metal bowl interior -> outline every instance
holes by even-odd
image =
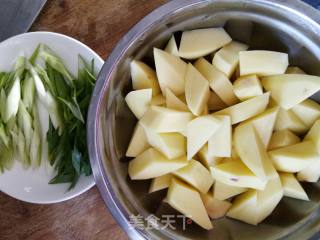
[[[142,59],[152,65],[152,53],[153,47],[164,47],[172,33],[188,29],[224,26],[233,39],[247,43],[254,49],[276,50],[289,53],[291,65],[299,66],[309,74],[320,75],[320,16],[318,12],[300,1],[292,0],[254,0],[214,0],[210,1],[192,0],[174,0],[154,11],[140,22],[122,39],[114,50],[105,64],[100,74],[90,107],[88,125],[88,137],[90,156],[95,178],[101,194],[113,215],[130,237],[137,239],[235,239],[239,240],[262,239],[305,239],[311,237],[319,230],[320,222],[320,184],[305,184],[304,186],[311,200],[310,202],[284,198],[270,217],[257,226],[252,226],[232,219],[224,218],[214,221],[214,230],[206,231],[195,225],[188,226],[186,230],[182,230],[181,223],[177,222],[174,230],[168,228],[160,231],[155,229],[146,230],[132,229],[129,224],[130,215],[141,215],[145,217],[151,214],[160,215],[166,213],[176,213],[165,204],[161,203],[166,191],[148,194],[149,181],[132,181],[128,179],[127,172],[128,159],[125,154],[136,120],[124,102],[124,97],[132,88],[130,78],[129,64],[132,59]],[[320,101],[320,96],[315,95],[315,99]]]

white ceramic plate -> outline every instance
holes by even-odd
[[[43,144],[43,155],[41,167],[37,169],[32,169],[24,170],[20,163],[16,161],[12,169],[0,174],[0,190],[5,193],[17,199],[28,202],[45,204],[50,203],[55,203],[67,200],[77,196],[91,188],[94,184],[94,180],[92,176],[87,177],[81,176],[77,184],[74,189],[67,191],[69,184],[59,184],[49,185],[48,183],[54,176],[54,172],[52,167],[48,163],[45,144]],[[60,56],[73,75],[76,75],[78,63],[78,53],[88,61],[95,59],[95,71],[99,72],[104,62],[95,52],[81,42],[67,36],[60,34],[48,32],[30,32],[13,37],[1,43],[0,44],[0,71],[7,71],[11,70],[17,57],[23,55],[29,58],[39,43],[43,43],[49,46],[56,54]],[[48,115],[44,108],[39,109],[43,135],[44,137],[48,127]],[[42,140],[45,141],[45,136]]]

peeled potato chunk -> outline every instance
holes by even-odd
[[[320,158],[319,160],[312,163],[308,166],[299,172],[297,174],[297,178],[299,181],[312,182],[316,182],[319,180],[320,176]]]
[[[235,161],[233,161],[226,163],[220,164],[214,167],[210,167],[211,171],[212,174],[216,181],[219,181],[227,185],[246,188],[263,189],[264,189],[267,182],[266,180],[262,180],[255,175],[248,167],[239,160]]]
[[[235,95],[233,90],[233,86],[229,79],[228,79],[226,75],[216,68],[206,60],[203,58],[199,58],[194,64],[195,68],[209,81],[210,87],[222,100],[224,102],[229,106],[233,105],[239,102],[239,101]]]
[[[204,110],[207,104],[209,97],[210,91],[208,82],[194,66],[190,63],[189,63],[187,67],[185,81],[185,93],[187,104],[189,108],[194,115],[199,116]]]
[[[280,177],[284,192],[284,196],[285,196],[302,200],[306,200],[308,201],[309,199],[306,193],[296,178],[292,173],[280,173]]]
[[[248,190],[248,188],[245,188],[228,185],[223,183],[219,181],[215,181],[214,187],[213,190],[213,197],[219,200],[225,200],[229,198],[233,197],[242,193]]]
[[[314,142],[318,151],[320,154],[320,119],[316,121],[306,135],[304,139],[305,140],[309,140],[313,142]]]
[[[258,79],[257,75],[247,75],[249,76],[244,76],[237,79],[235,81],[233,84],[234,90],[235,95],[242,101],[258,96],[263,94],[263,91],[262,86],[259,79]]]
[[[214,56],[212,62],[212,64],[222,72],[225,73],[228,78],[230,78],[236,69],[236,68],[239,63],[239,52],[247,50],[249,46],[245,44],[236,41],[232,41],[232,42],[227,45],[226,45],[219,50]]]
[[[177,132],[184,132],[187,128],[187,124],[193,119],[193,115],[188,112],[184,112],[166,108],[157,106],[151,106],[143,116],[141,119],[140,123],[146,128],[152,129],[156,132],[160,133]]]
[[[310,99],[306,99],[306,100],[296,105],[290,109],[307,127],[307,128],[311,128],[315,121],[320,118],[320,105],[316,102]]]
[[[267,76],[272,75],[281,74],[285,73],[289,63],[288,58],[288,54],[279,52],[269,51],[253,50],[255,51],[240,51],[239,55],[240,69],[240,76],[255,74],[259,76]],[[267,91],[271,91],[268,88]]]
[[[269,100],[270,93],[268,92],[269,93],[264,93],[264,94],[237,104],[227,108],[214,113],[214,115],[228,115],[232,118],[231,119],[232,124],[234,124],[244,121],[261,113],[265,110],[268,104]]]
[[[221,121],[218,119],[210,115],[205,115],[207,116],[201,116],[196,118],[188,123],[187,128],[187,155],[189,160],[197,153],[210,138],[219,128],[221,125]]]
[[[179,53],[180,57],[188,59],[195,59],[209,54],[229,43],[233,40],[230,37],[223,28],[210,28],[206,29],[200,29],[188,31],[183,31],[180,44]]]
[[[208,144],[205,144],[200,150],[198,153],[199,160],[200,160],[202,164],[208,168],[211,166],[214,166],[220,163],[220,162],[223,158],[220,157],[210,156],[208,150]]]
[[[208,214],[211,219],[217,219],[223,217],[230,208],[232,204],[230,202],[216,199],[210,194],[208,193],[206,194],[201,195],[201,197],[205,207]]]
[[[133,113],[136,117],[136,118],[141,119],[144,114],[150,106],[151,105],[152,93],[152,89],[141,89],[143,90],[138,90],[129,92],[125,98],[125,100],[128,106]]]
[[[208,110],[218,111],[219,110],[226,108],[227,106],[215,92],[211,91],[210,92],[208,103]]]
[[[279,171],[288,172],[295,173],[293,172],[298,172],[307,167],[315,161],[319,160],[319,155],[317,151],[316,146],[312,141],[304,141],[293,145],[281,148],[275,150],[269,151],[269,155],[274,163],[274,167]]]
[[[225,116],[221,115],[222,116],[217,116],[215,117],[221,121],[221,125],[219,129],[215,132],[209,140],[208,143],[208,153],[210,156],[221,157],[231,157],[232,139],[232,131],[231,120],[229,116]]]
[[[320,90],[320,77],[316,76],[307,75],[301,74],[281,74],[283,75],[278,75],[263,77],[261,81],[263,86],[267,91],[271,91],[271,96],[281,107],[285,109],[289,109],[302,102],[311,96],[315,93]]]
[[[183,180],[195,188],[200,192],[204,194],[208,192],[213,183],[213,179],[209,171],[199,162],[194,160],[190,160],[189,164],[186,166],[174,172],[173,171],[173,175]]]
[[[232,204],[232,205],[226,216],[235,219],[240,220],[249,224],[255,225],[259,224],[257,222],[257,209],[256,209],[258,198],[258,194],[256,190],[251,189],[236,197]]]
[[[166,98],[161,94],[158,95],[153,97],[151,101],[151,106],[164,106],[166,103]]]
[[[203,228],[209,230],[213,227],[201,198],[200,194],[193,188],[189,186],[181,181],[173,178],[169,187],[168,192],[166,199],[166,202],[172,207],[186,216],[190,218],[196,223]]]
[[[286,71],[286,74],[306,74],[303,70],[298,67],[293,66],[289,66]]]
[[[243,124],[236,127],[234,134],[234,138],[235,146],[237,152],[240,158],[249,169],[258,177],[262,180],[273,178],[278,176],[278,175],[266,151],[266,148],[257,133],[253,125],[249,123]]]
[[[184,103],[181,99],[174,95],[170,89],[166,89],[166,106],[169,108],[181,111],[184,111],[189,112],[189,109],[185,102]]]
[[[152,179],[149,189],[149,193],[150,193],[162,190],[168,188],[171,182],[173,176],[171,174],[168,174]]]
[[[155,96],[159,94],[160,93],[160,89],[156,74],[154,70],[144,63],[140,61],[134,60],[133,60],[130,65],[131,74],[133,89],[136,90],[152,88],[152,95]]]
[[[147,140],[147,138],[144,130],[141,124],[137,123],[136,127],[135,128],[131,139],[127,150],[126,155],[128,157],[135,157],[137,156],[149,148],[150,146]]]
[[[253,125],[263,144],[266,149],[268,145],[273,132],[277,117],[277,116],[279,109],[278,107],[274,107],[268,109],[262,113],[240,124],[253,124]]]
[[[272,150],[292,145],[300,142],[300,138],[290,131],[288,130],[284,130],[280,131],[275,131],[271,137],[268,147],[268,150]]]
[[[164,51],[169,53],[170,54],[177,56],[179,56],[179,54],[176,42],[174,35],[172,35],[172,36],[168,42],[164,50]]]
[[[170,54],[160,49],[154,48],[154,59],[156,68],[156,72],[161,90],[164,96],[167,88],[169,88],[176,96],[183,94],[185,90],[185,75],[187,64],[178,57]]]
[[[306,132],[308,129],[307,127],[300,118],[296,116],[294,112],[290,110],[286,110],[282,108],[280,108],[278,114],[275,125],[274,130],[275,128],[275,131],[289,130],[297,134],[301,134]]]
[[[187,165],[188,162],[185,156],[175,159],[169,159],[153,148],[150,148],[132,160],[129,164],[128,171],[129,175],[132,180],[141,180],[155,178],[175,171]]]
[[[145,134],[149,145],[156,149],[157,150],[164,155],[169,159],[177,158],[182,156],[185,155],[186,151],[186,138],[182,135],[178,133],[157,133],[150,129],[145,128]]]

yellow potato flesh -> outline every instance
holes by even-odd
[[[127,149],[126,156],[129,157],[135,157],[137,156],[149,148],[150,146],[147,140],[147,138],[145,134],[145,132],[141,124],[137,123],[136,127],[135,128],[131,139],[129,145]]]
[[[188,183],[195,188],[200,192],[204,194],[208,192],[213,183],[213,179],[209,171],[199,162],[194,160],[190,160],[189,164],[186,166],[172,173],[175,175],[175,176],[183,180]]]
[[[133,89],[136,90],[152,88],[152,95],[155,96],[159,94],[160,92],[160,87],[157,78],[156,73],[154,70],[144,63],[140,61],[135,60],[131,62],[130,67],[132,81]]]
[[[312,182],[316,182],[319,180],[320,176],[320,158],[319,160],[312,163],[307,167],[303,169],[299,172],[297,174],[297,178],[299,181]]]
[[[288,54],[279,52],[267,51],[256,50],[254,51],[242,51],[239,53],[240,71],[240,76],[255,74],[259,76],[266,76],[285,73],[288,66]],[[266,90],[270,91],[269,89]]]
[[[211,110],[216,111],[226,108],[227,106],[215,92],[211,91],[210,92],[208,103],[208,109]]]
[[[278,75],[263,77],[261,81],[263,86],[267,91],[271,91],[272,97],[281,107],[285,109],[289,109],[302,102],[311,96],[315,93],[320,90],[320,77],[316,76],[307,75],[301,74],[281,74],[283,75]]]
[[[179,54],[176,42],[174,35],[172,35],[172,36],[168,42],[164,50],[164,51],[169,53],[170,54],[177,56],[179,56]]]
[[[300,138],[290,131],[288,130],[284,130],[280,131],[275,131],[271,137],[268,147],[268,150],[271,150],[284,147],[287,146],[289,146],[300,142]]]
[[[169,88],[175,95],[179,95],[184,93],[185,87],[185,75],[187,64],[178,57],[170,54],[160,49],[154,48],[154,59],[156,68],[156,72],[160,87],[164,96],[167,88]]]
[[[227,201],[223,201],[216,199],[210,194],[209,193],[201,196],[205,207],[208,214],[211,219],[215,219],[223,217],[230,208],[232,204],[231,203]]]
[[[195,59],[209,54],[229,43],[233,40],[230,37],[223,28],[209,28],[207,29],[200,29],[188,31],[184,31],[182,34],[180,43],[179,52],[180,57],[188,59]]]
[[[143,90],[130,91],[132,92],[128,93],[125,99],[126,102],[128,106],[132,112],[136,117],[136,118],[141,119],[144,114],[150,106],[151,105],[152,95],[152,89],[141,89]]]
[[[139,180],[155,178],[175,171],[189,164],[185,156],[175,159],[169,159],[153,148],[150,148],[144,152],[132,160],[131,160],[129,164],[128,171],[129,175],[132,180]]]
[[[233,83],[235,95],[242,101],[258,96],[263,94],[263,90],[260,81],[256,75],[247,75],[249,76],[244,76],[239,78]]]
[[[187,125],[193,118],[192,113],[184,112],[157,106],[151,106],[146,112],[141,119],[140,122],[145,128],[149,128],[156,132],[161,133],[178,132],[182,132],[187,129]]]
[[[206,60],[203,58],[199,58],[194,64],[195,68],[209,81],[210,87],[222,100],[223,102],[229,106],[233,105],[239,102],[238,98],[235,95],[233,90],[233,86],[229,79],[228,79],[226,75],[216,68]]]
[[[257,115],[263,112],[266,108],[268,104],[269,100],[270,93],[264,93],[264,94],[237,104],[227,108],[214,113],[214,115],[230,115],[232,124],[234,124],[239,123]]]
[[[200,226],[208,230],[213,228],[212,224],[209,218],[202,200],[200,195],[195,189],[191,187],[179,180],[173,179],[169,187],[168,192],[166,199],[166,202],[172,207],[186,216],[187,216]]]
[[[310,99],[308,99],[304,101],[297,105],[296,105],[290,109],[307,127],[307,128],[311,128],[314,123],[320,116],[320,105],[316,102]]]
[[[311,141],[304,141],[304,142],[270,151],[269,150],[269,155],[273,162],[274,166],[278,171],[289,172],[293,173],[298,172],[307,167],[315,161],[319,160],[319,155],[316,148],[315,144]]]
[[[185,91],[186,101],[189,108],[194,115],[199,116],[204,110],[207,104],[209,97],[210,91],[208,82],[194,66],[190,63],[189,63],[187,67],[185,79]]]
[[[215,181],[213,191],[213,197],[219,200],[225,200],[229,198],[233,197],[242,193],[248,190],[248,188],[245,188],[228,185],[223,183],[219,181]]]
[[[275,129],[275,131],[289,130],[295,133],[300,134],[301,134],[307,131],[308,128],[307,127],[291,110],[286,110],[282,108],[280,108],[278,114],[274,129]]]
[[[286,74],[306,74],[303,70],[298,67],[293,66],[289,66],[286,71]]]
[[[208,144],[205,144],[200,150],[198,153],[199,160],[200,160],[202,164],[208,168],[211,166],[214,166],[220,163],[223,158],[220,157],[210,156],[208,152]]]
[[[161,190],[168,188],[170,184],[172,179],[172,175],[171,174],[168,174],[152,179],[149,189],[149,193],[155,192]]]
[[[306,193],[296,178],[292,173],[280,173],[280,177],[282,185],[284,192],[284,196],[285,196],[302,200],[309,200],[309,199]]]
[[[170,89],[166,89],[166,104],[167,108],[175,109],[176,110],[189,112],[189,109],[185,102],[184,103],[181,99],[174,95]]]

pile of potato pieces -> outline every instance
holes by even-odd
[[[152,179],[149,193],[168,188],[165,200],[169,205],[190,218],[205,230],[213,228],[210,218],[214,219],[226,216],[256,225],[269,216],[284,196],[305,200],[310,200],[298,181],[317,182],[320,175],[320,106],[308,97],[320,90],[320,77],[308,75],[299,68],[289,66],[288,54],[279,52],[248,50],[249,46],[232,40],[223,28],[210,28],[182,32],[179,50],[173,34],[164,51],[154,47],[155,70],[138,60],[131,61],[132,90],[124,99],[138,121],[126,153],[126,157],[133,157],[129,164],[128,173],[132,180]],[[207,60],[209,55],[212,59],[212,64]]]

